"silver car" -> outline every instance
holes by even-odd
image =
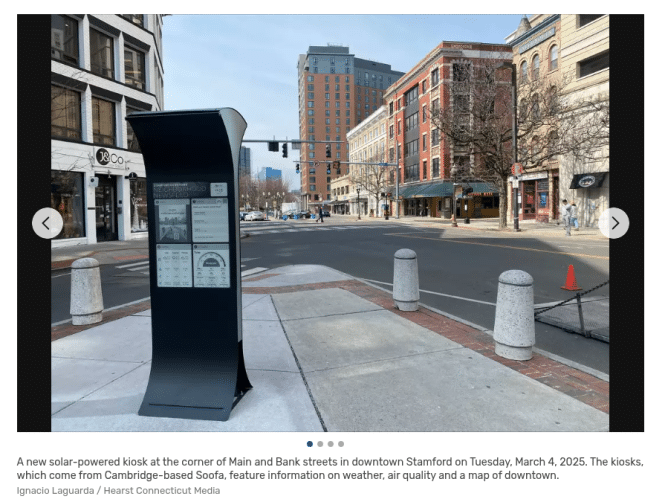
[[[245,221],[255,221],[260,220],[258,221],[266,220],[267,218],[265,214],[265,213],[258,211],[254,211],[249,213],[245,216]]]

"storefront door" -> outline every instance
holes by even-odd
[[[95,190],[96,224],[97,242],[118,240],[117,225],[117,217],[115,209],[115,178],[102,175],[99,178],[99,183]]]
[[[523,219],[535,219],[536,215],[536,180],[523,182],[522,207],[522,213]]]

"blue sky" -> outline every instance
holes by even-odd
[[[163,30],[165,106],[169,110],[231,107],[236,109],[249,124],[244,139],[295,139],[299,137],[298,124],[297,64],[299,54],[305,54],[309,46],[333,44],[348,46],[351,54],[391,65],[392,69],[404,72],[409,70],[441,41],[500,43],[518,26],[522,14],[498,15],[223,15],[174,15],[165,17]],[[266,166],[282,170],[292,189],[300,188],[294,161],[299,155],[289,147],[289,159],[283,158],[281,153],[269,152],[265,143],[247,143],[252,151],[252,168],[254,172]]]

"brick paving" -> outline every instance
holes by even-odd
[[[497,356],[494,351],[494,341],[492,337],[480,331],[422,307],[417,312],[404,312],[395,308],[391,294],[357,281],[341,281],[278,287],[243,287],[243,294],[274,294],[333,288],[344,289],[420,326],[430,330],[528,377],[568,395],[605,413],[609,413],[609,383],[536,353],[527,361],[515,361]],[[261,276],[252,279],[258,280],[268,276]]]

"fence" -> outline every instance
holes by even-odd
[[[557,304],[534,308],[535,321],[559,327],[567,331],[577,333],[589,337],[601,340],[609,343],[609,297],[592,297],[582,300],[583,296],[609,284],[609,280],[584,292],[578,293],[574,296]]]

